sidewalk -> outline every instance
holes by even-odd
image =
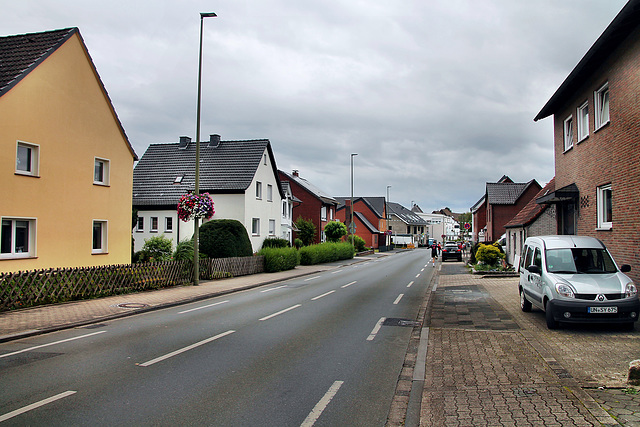
[[[485,278],[468,274],[445,274],[441,272],[429,298],[423,331],[428,333],[426,368],[420,418],[420,426],[537,426],[577,426],[610,425],[640,426],[640,394],[626,386],[628,363],[640,357],[640,331],[623,332],[609,328],[570,328],[551,331],[547,329],[542,312],[523,313],[520,309],[517,291],[517,278]]]

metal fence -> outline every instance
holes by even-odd
[[[8,273],[0,273],[0,312],[39,305],[94,298],[188,284],[192,282],[194,264],[190,261],[171,261],[167,262],[101,266],[81,268],[47,269]],[[260,273],[264,271],[264,257],[260,256],[211,259],[200,259],[200,280],[210,280]]]

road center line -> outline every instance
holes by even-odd
[[[337,291],[333,290],[332,290],[330,291],[325,293],[321,295],[315,297],[310,300],[314,301],[317,300],[321,298],[331,294]]]
[[[301,304],[296,304],[298,305],[295,305],[280,311],[259,319],[261,321],[267,320],[294,309],[301,307]]]
[[[287,285],[283,285],[279,286],[263,290],[259,291],[262,293],[264,293],[279,289],[287,287],[285,286]]]
[[[414,277],[418,278],[420,275],[421,274],[418,274]]]
[[[341,288],[345,288],[354,284],[358,282],[357,281],[353,281],[349,283],[341,286]]]
[[[407,288],[410,288],[414,283],[414,281],[411,281],[407,286]]]
[[[139,366],[146,367],[167,359],[190,350],[213,341],[235,332],[234,330],[230,330],[223,333],[217,335],[198,342],[183,348],[143,363],[139,364]]]
[[[373,340],[376,336],[380,329],[383,323],[386,319],[385,317],[381,317],[371,332],[367,339],[369,341]]]
[[[308,281],[314,280],[319,278],[322,276],[313,276],[315,277],[311,277],[304,280],[305,282]]]
[[[65,398],[78,392],[75,391],[67,391],[51,397],[50,397],[26,406],[22,408],[13,411],[0,416],[0,423],[16,416],[40,407],[53,402]]]
[[[183,314],[202,309],[207,308],[218,305],[226,303],[230,302],[228,301],[230,300],[226,300],[224,301],[218,302],[203,306],[187,310],[179,312],[177,313],[179,314]]]
[[[334,271],[330,274],[335,274],[343,271],[342,269],[340,269],[338,270]]]
[[[96,332],[80,336],[66,339],[46,344],[39,345],[10,353],[0,355],[0,358],[8,357],[14,355],[33,350],[54,345],[63,343],[88,337],[106,332],[105,330]]]
[[[405,294],[399,294],[399,295],[395,301],[392,303],[395,305],[397,305],[404,295]]]
[[[423,268],[422,267],[421,272],[424,272],[425,268]]]
[[[335,381],[329,389],[325,394],[315,406],[301,425],[301,427],[312,427],[337,393],[344,381]]]

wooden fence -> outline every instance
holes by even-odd
[[[192,282],[194,264],[190,261],[171,261],[168,262],[102,266],[81,268],[48,269],[9,273],[0,273],[0,312],[19,308],[128,293],[174,286],[186,285]],[[200,280],[208,280],[259,273],[264,271],[264,257],[260,256],[213,259],[200,259]]]

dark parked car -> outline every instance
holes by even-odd
[[[458,261],[462,261],[462,251],[459,247],[457,243],[445,243],[445,244],[442,250],[442,260],[444,261],[450,258],[454,258]]]

